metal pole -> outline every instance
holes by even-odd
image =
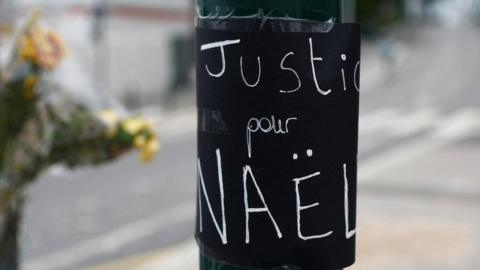
[[[278,18],[284,20],[292,20],[291,18],[323,22],[329,21],[338,22],[353,22],[355,17],[355,0],[318,0],[314,1],[310,0],[272,0],[268,1],[252,0],[197,0],[197,25],[206,28],[224,30],[256,30],[254,29],[247,29],[251,26],[258,27],[258,24],[248,22],[248,20],[254,20],[266,14],[271,18],[272,15],[279,14]],[[220,262],[204,255],[200,253],[200,270],[261,270],[259,269],[247,268],[233,265],[226,262]],[[242,22],[232,21],[223,24],[221,20],[225,22],[233,18],[238,18],[243,17]],[[286,270],[292,269],[301,270],[301,269],[283,266],[269,270],[279,269]],[[246,19],[247,15],[252,15],[254,14],[259,15],[253,19]],[[217,19],[222,16],[226,17],[222,19]],[[288,13],[288,17],[284,16]],[[275,25],[270,26],[275,28]]]
[[[343,22],[354,22],[356,17],[356,1],[354,0],[343,0],[342,12],[343,14]]]
[[[94,47],[93,74],[93,81],[95,90],[99,95],[103,97],[102,102],[105,102],[106,90],[107,90],[108,78],[105,72],[108,68],[108,55],[104,49],[105,36],[106,26],[106,21],[108,13],[108,7],[106,1],[96,1],[91,12],[93,17],[92,24],[92,39]]]

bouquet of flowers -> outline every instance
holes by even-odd
[[[143,161],[150,161],[159,149],[159,144],[151,123],[141,117],[121,118],[112,111],[93,112],[86,106],[77,102],[59,86],[48,80],[48,76],[59,64],[67,53],[61,38],[53,32],[45,29],[38,23],[38,13],[34,13],[28,20],[16,36],[9,61],[4,67],[0,66],[0,269],[18,269],[18,234],[25,187],[34,181],[43,170],[54,164],[63,164],[70,167],[85,165],[95,165],[112,160],[132,149],[136,148],[140,150],[140,156]]]

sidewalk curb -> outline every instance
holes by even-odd
[[[102,265],[89,268],[88,270],[116,270],[120,269],[125,270],[183,270],[187,269],[192,270],[198,268],[198,249],[194,240],[188,240],[188,241],[178,244],[172,247],[162,249],[130,257],[107,263]]]

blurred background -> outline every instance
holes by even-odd
[[[194,91],[193,25],[194,7],[191,0],[117,0],[113,1],[49,0],[0,0],[0,56],[4,53],[4,41],[32,7],[41,7],[44,21],[66,39],[70,57],[54,75],[77,96],[99,108],[110,106],[146,115],[154,120],[162,145],[158,158],[147,167],[134,162],[135,156],[129,155],[104,167],[70,170],[58,165],[49,169],[29,191],[21,237],[23,270],[84,269],[98,270],[121,269],[197,269],[198,252],[192,239],[195,207],[195,143],[196,115]],[[480,266],[480,93],[480,0],[359,0],[351,12],[363,26],[359,160],[358,244],[358,263],[350,269],[454,269],[477,270]]]

